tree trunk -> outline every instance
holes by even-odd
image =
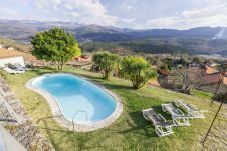
[[[105,70],[105,72],[104,79],[109,81],[111,78],[111,72],[110,72],[107,70]]]
[[[64,69],[63,68],[62,69],[63,65],[61,62],[60,66],[60,70]]]

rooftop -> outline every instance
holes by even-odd
[[[160,69],[157,71],[161,74],[165,75],[169,75],[170,72],[168,70],[164,70]]]
[[[36,58],[30,54],[29,54],[22,52],[14,50],[9,50],[2,48],[0,48],[0,58],[4,58],[15,57],[22,56],[25,60],[26,61],[32,61],[36,60]]]

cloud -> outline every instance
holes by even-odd
[[[35,6],[42,9],[43,8],[52,8],[50,7],[54,8],[57,8],[58,6],[59,5],[63,2],[60,0],[35,0]]]
[[[184,0],[186,1],[174,0],[169,1],[163,0],[99,0],[1,0],[0,13],[0,18],[9,19],[26,19],[46,21],[71,21],[83,24],[95,24],[107,26],[115,26],[127,28],[178,28],[182,29],[200,26],[227,26],[227,0]]]
[[[5,19],[15,19],[13,18],[19,15],[19,12],[13,9],[8,8],[4,7],[1,7],[0,5],[0,18]]]
[[[88,24],[89,24],[110,25],[115,26],[117,22],[118,20],[119,22],[119,17],[110,15],[108,14],[109,12],[108,11],[102,3],[101,4],[99,0],[47,0],[36,0],[35,2],[35,6],[37,9],[53,11],[56,11],[56,14],[65,14],[64,19],[73,20],[75,20],[81,23]]]
[[[129,4],[129,2],[125,0],[123,1],[122,2],[121,6],[123,9],[130,10],[134,8]]]
[[[172,28],[179,28],[184,29],[193,27],[206,26],[226,26],[227,24],[227,8],[225,4],[223,3],[217,3],[217,1],[222,1],[220,0],[212,1],[208,0],[204,0],[206,1],[217,5],[211,5],[206,7],[200,8],[194,8],[190,10],[185,10],[183,11],[179,14],[175,16],[164,17],[153,19],[147,20],[146,23],[146,27],[151,28],[163,28],[167,27]]]
[[[132,23],[136,21],[136,19],[134,18],[121,18],[120,21],[122,21],[124,23]]]

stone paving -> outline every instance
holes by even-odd
[[[6,122],[4,123],[1,122],[1,124],[5,126],[14,138],[27,149],[29,150],[42,151],[55,151],[54,147],[50,144],[40,132],[38,127],[32,119],[32,117],[26,114],[26,112],[23,107],[19,99],[13,92],[10,87],[5,81],[4,79],[0,78],[0,88],[4,87],[4,86],[9,88],[10,93],[6,96],[0,93],[12,108],[14,110],[18,117],[20,117],[23,119],[23,123],[17,123],[19,122],[13,123]],[[0,114],[0,118],[2,115],[3,114]]]

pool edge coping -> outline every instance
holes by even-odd
[[[87,132],[97,130],[108,126],[112,124],[119,118],[123,111],[123,105],[121,100],[119,96],[112,91],[108,89],[104,86],[99,84],[98,83],[91,80],[86,77],[79,75],[75,73],[61,72],[56,72],[54,73],[50,73],[44,74],[40,76],[35,77],[26,82],[25,87],[41,95],[45,98],[49,105],[51,109],[51,114],[52,112],[53,117],[61,127],[65,128],[69,130],[73,130],[79,132]],[[74,124],[62,114],[61,109],[59,105],[53,96],[47,92],[41,89],[36,88],[32,86],[32,82],[37,79],[46,75],[50,75],[53,74],[68,74],[79,77],[93,84],[103,90],[107,93],[113,97],[116,102],[116,108],[115,110],[110,116],[103,120],[93,123],[88,123],[84,124],[80,123],[75,123],[74,121]]]

